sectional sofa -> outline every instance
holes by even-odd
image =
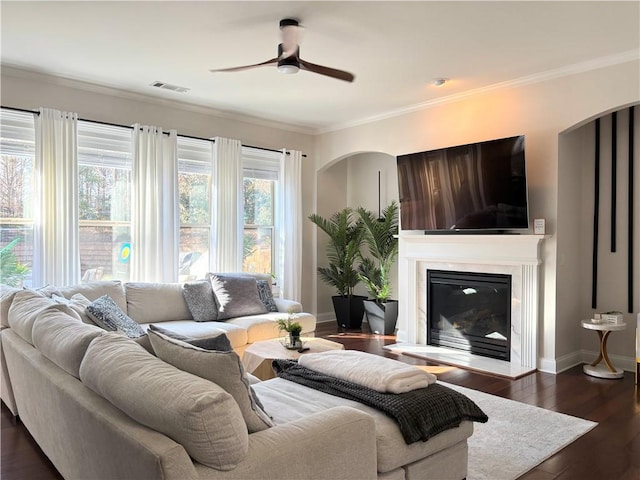
[[[396,423],[378,410],[279,378],[249,385],[249,376],[243,371],[237,352],[251,342],[278,335],[273,321],[285,312],[275,312],[217,322],[196,322],[189,318],[179,284],[118,284],[111,281],[57,289],[68,300],[80,293],[88,299],[109,295],[148,331],[145,342],[83,322],[78,310],[31,291],[7,292],[3,293],[2,367],[11,385],[15,411],[46,455],[65,478],[90,479],[367,479],[396,480],[466,478],[467,438],[473,433],[473,423],[466,421],[425,441],[406,445]],[[157,324],[189,339],[204,338],[224,332],[230,342],[229,351],[210,351],[151,330],[148,325]],[[315,330],[314,316],[298,312],[304,330]],[[295,303],[279,301],[283,311],[301,307]]]

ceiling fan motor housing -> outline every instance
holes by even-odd
[[[295,54],[288,57],[282,58],[283,50],[283,45],[282,43],[278,45],[278,58],[279,58],[277,66],[278,70],[282,73],[289,74],[296,73],[300,69],[299,56],[299,46],[296,50]]]
[[[299,22],[298,21],[294,19],[287,18],[281,20],[279,25],[281,29],[288,26],[299,26]]]

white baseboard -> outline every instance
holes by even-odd
[[[547,373],[557,374],[567,370],[577,365],[586,363],[590,363],[598,357],[598,351],[579,350],[555,359],[551,358],[538,358],[538,370]],[[625,371],[635,372],[636,366],[635,358],[616,355],[608,355],[614,366]]]
[[[316,314],[316,322],[318,323],[322,323],[335,322],[336,320],[335,313],[333,312],[323,312],[325,313],[320,313]]]
[[[634,357],[629,357],[609,354],[609,358],[615,367],[629,372],[636,372],[636,362]],[[591,363],[596,359],[598,355],[598,351],[593,351],[581,350],[582,358],[582,363]]]
[[[316,315],[316,323],[322,324],[324,323],[337,322],[336,317],[334,312],[326,312],[324,313],[320,313]],[[367,316],[364,316],[362,322],[363,325],[368,323],[366,317]]]
[[[547,358],[538,358],[538,370],[545,373],[549,373],[554,374],[558,373],[557,370],[556,363],[555,359]]]

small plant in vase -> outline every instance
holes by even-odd
[[[288,333],[288,338],[285,339],[285,345],[287,348],[298,349],[302,347],[302,342],[300,337],[302,329],[302,327],[300,323],[296,321],[296,315],[293,313],[289,313],[289,317],[285,319],[281,319],[277,320],[279,330],[284,331]]]

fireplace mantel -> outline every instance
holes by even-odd
[[[400,234],[399,239],[398,280],[399,319],[397,337],[398,341],[413,345],[426,345],[426,271],[430,269],[507,274],[512,276],[511,349],[511,365],[517,369],[535,370],[537,366],[538,310],[539,287],[538,282],[538,270],[541,263],[540,244],[544,237],[537,235],[430,235]]]

